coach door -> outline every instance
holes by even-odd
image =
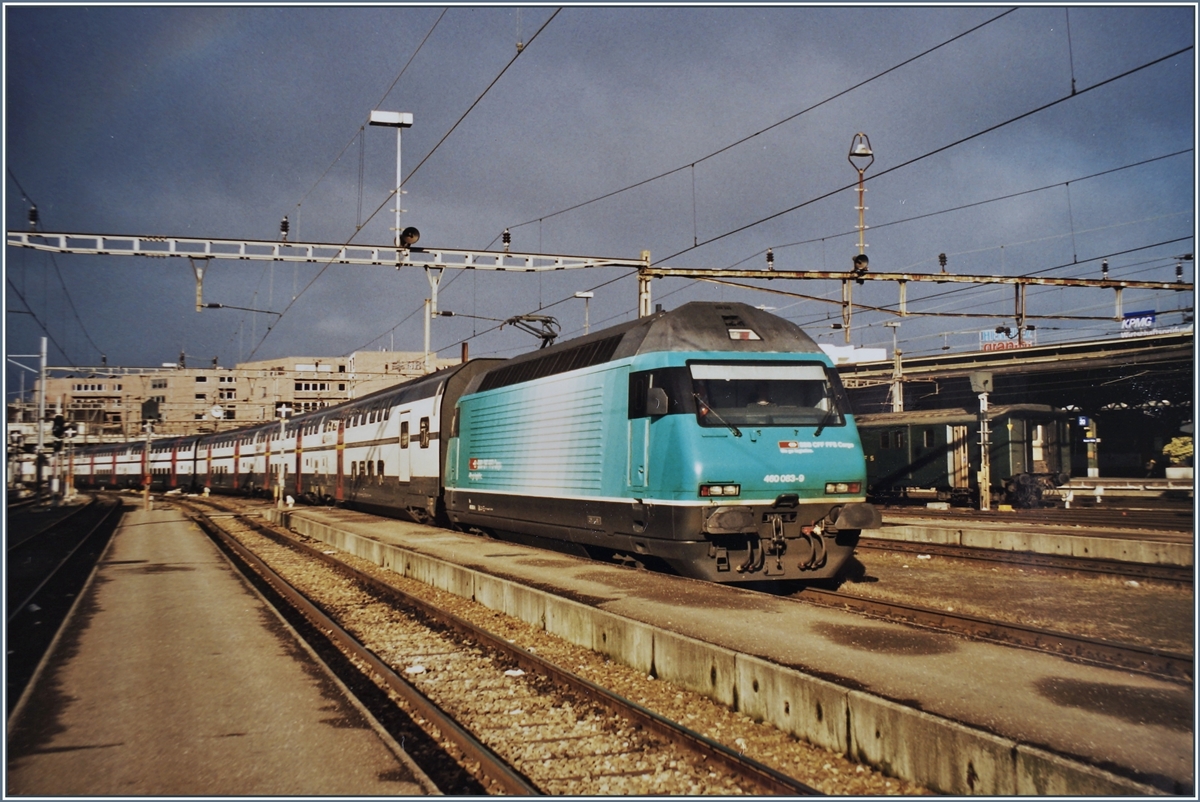
[[[405,412],[400,414],[399,444],[398,477],[402,486],[408,484],[411,480],[411,425],[409,413]]]

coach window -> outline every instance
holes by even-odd
[[[880,433],[880,445],[881,449],[890,449],[890,441],[889,434],[886,430]]]
[[[428,448],[430,441],[430,420],[427,416],[420,419],[420,448]]]
[[[367,465],[367,476],[374,476],[374,462],[368,460]]]
[[[400,447],[403,449],[408,449],[410,441],[409,421],[402,421],[400,431]]]
[[[934,430],[931,428],[926,428],[923,433],[923,443],[925,448],[930,448],[934,446],[935,440]]]

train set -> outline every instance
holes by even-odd
[[[71,470],[77,486],[124,488],[144,486],[163,491],[289,495],[310,503],[337,504],[605,559],[641,564],[723,584],[822,579],[836,577],[852,555],[862,530],[881,526],[879,511],[866,501],[866,467],[855,419],[833,363],[796,324],[742,303],[694,302],[511,359],[477,359],[346,403],[221,433],[159,439],[144,443],[86,445],[75,450]]]

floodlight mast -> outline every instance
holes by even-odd
[[[858,212],[858,254],[853,261],[853,271],[859,278],[857,283],[862,283],[861,276],[867,272],[869,261],[865,253],[866,244],[864,237],[866,227],[865,223],[864,180],[864,173],[874,161],[874,155],[867,134],[859,132],[854,135],[848,155],[848,160],[858,173],[858,202],[856,208]],[[843,296],[842,311],[844,335],[846,344],[851,343],[852,287],[848,281],[843,281]]]
[[[369,124],[375,126],[394,127],[396,131],[397,155],[396,159],[395,222],[395,235],[394,242],[397,248],[401,247],[401,238],[400,215],[403,210],[401,200],[403,192],[402,187],[401,151],[403,129],[413,126],[413,117],[411,113],[374,110],[370,114]]]

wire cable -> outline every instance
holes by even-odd
[[[420,169],[495,85],[516,60],[561,11],[561,7],[555,11],[531,37],[528,43],[513,56],[477,98],[409,174],[401,180],[400,186],[390,192],[380,205],[370,214],[364,224],[373,219],[387,204],[394,197],[398,197],[402,188]],[[286,314],[296,303],[321,277],[333,263],[332,259],[323,265],[318,272],[291,300],[273,323],[269,324],[266,332],[248,356],[252,358]],[[360,232],[356,231],[341,246],[347,247]]]
[[[538,217],[509,227],[517,228],[563,214],[637,188],[688,169],[694,170],[695,165],[710,159],[789,122],[801,116],[881,78],[993,23],[1019,9],[1012,8],[998,15],[866,79],[742,138],[720,148],[696,160],[627,186],[574,205]],[[495,242],[495,238],[489,246]]]
[[[66,300],[76,321],[87,340],[99,355],[105,353],[96,344],[88,331],[81,318],[63,278],[61,271],[53,254],[48,255]],[[10,167],[6,167],[6,171],[17,187],[23,199],[36,208],[37,204],[24,189]],[[64,350],[63,356],[70,363],[70,358]],[[32,316],[32,310],[26,302]],[[23,296],[21,301],[25,302]]]
[[[1078,91],[1032,109],[891,167],[878,172],[868,180],[875,180],[948,150],[1024,119],[1161,63],[1194,49],[1194,45],[1190,45],[1104,80]],[[654,263],[659,264],[704,246],[757,226],[857,186],[857,182],[853,182],[783,210],[738,227],[681,250]]]

